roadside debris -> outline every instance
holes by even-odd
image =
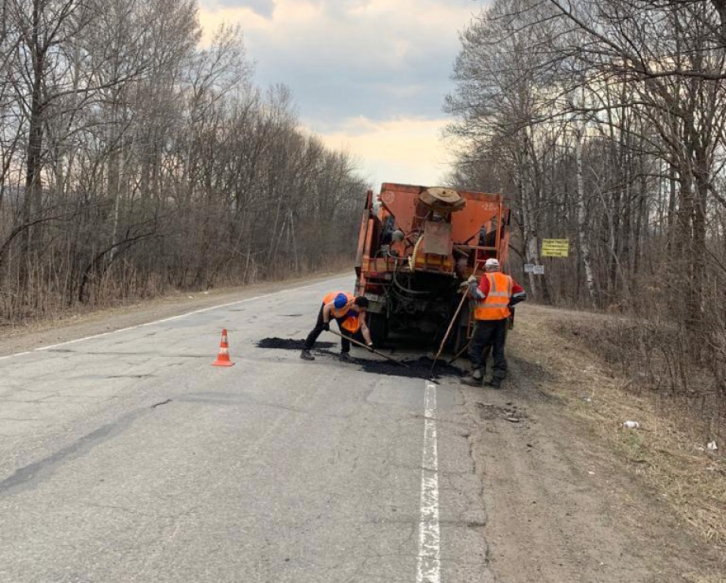
[[[525,410],[520,409],[519,407],[511,402],[507,402],[506,406],[501,406],[493,404],[481,403],[477,403],[480,413],[480,419],[483,421],[489,421],[499,419],[512,423],[522,423],[528,421],[528,416]]]
[[[713,451],[717,451],[718,449],[718,447],[715,441],[716,440],[709,442],[707,445],[708,450]]]
[[[640,427],[640,423],[636,421],[632,421],[628,420],[628,421],[623,422],[622,427],[626,429],[639,429]]]

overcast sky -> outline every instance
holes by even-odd
[[[243,29],[248,56],[255,62],[255,81],[260,87],[281,82],[292,89],[302,124],[321,136],[330,147],[348,150],[358,162],[362,173],[377,190],[383,180],[430,185],[438,184],[447,170],[450,158],[440,133],[448,121],[442,110],[445,95],[453,89],[450,79],[454,60],[460,48],[458,34],[485,5],[487,0],[200,0],[202,24],[208,36],[222,22],[239,22]]]

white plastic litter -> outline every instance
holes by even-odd
[[[717,451],[718,449],[718,447],[715,441],[714,441],[707,443],[707,448],[711,451]]]
[[[636,421],[632,421],[628,420],[628,421],[623,422],[622,426],[626,429],[638,429],[640,428],[640,424]]]

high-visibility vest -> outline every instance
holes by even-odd
[[[511,313],[508,305],[512,295],[512,291],[513,281],[511,277],[500,272],[491,272],[483,275],[489,279],[489,292],[485,298],[477,302],[475,313],[475,319],[492,321],[505,319],[509,317]]]
[[[331,310],[331,316],[340,322],[341,327],[353,334],[359,330],[361,325],[359,311],[354,304],[355,297],[351,294],[347,292],[342,292],[338,291],[327,294],[322,301],[324,305],[332,303],[338,295],[342,294],[346,296],[347,302],[343,308],[338,309],[333,306]]]

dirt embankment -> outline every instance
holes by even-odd
[[[518,307],[517,324],[508,341],[510,374],[505,391],[462,388],[470,418],[481,429],[470,436],[474,460],[481,476],[488,519],[485,528],[493,570],[501,581],[515,582],[540,581],[627,581],[713,583],[726,583],[726,464],[720,451],[709,451],[696,419],[617,376],[573,331],[601,326],[605,316],[531,306]],[[623,421],[638,421],[640,429],[624,429]]]

